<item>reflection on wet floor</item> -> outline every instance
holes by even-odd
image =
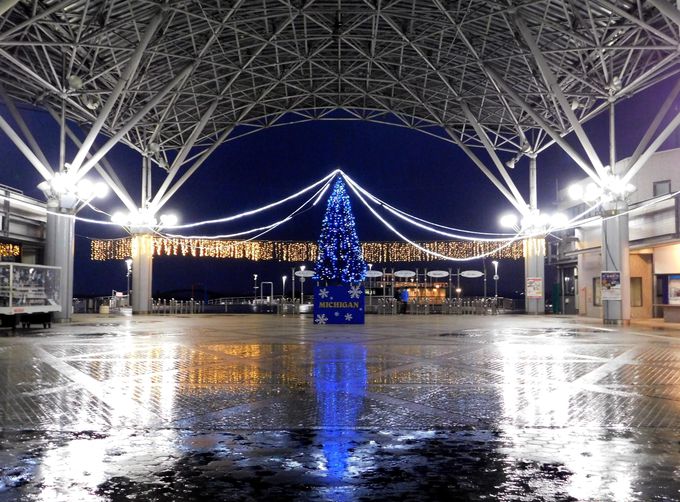
[[[468,321],[440,317],[399,320],[369,317],[366,327],[315,327],[306,319],[259,316],[203,317],[187,319],[157,318],[111,322],[106,336],[86,336],[102,328],[93,320],[23,337],[0,338],[0,500],[308,500],[429,500],[442,499],[551,500],[680,500],[680,338],[578,326],[561,319],[509,317]]]

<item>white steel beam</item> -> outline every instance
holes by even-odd
[[[407,42],[410,46],[428,66],[435,74],[440,81],[444,84],[451,94],[453,98],[458,98],[461,107],[466,117],[474,129],[501,176],[518,202],[526,206],[526,202],[506,170],[486,132],[469,108],[464,97],[460,96],[458,91],[452,86],[449,80],[420,48],[412,42],[410,38],[406,35],[398,24],[382,12],[378,11],[380,16],[403,40]]]
[[[17,133],[13,129],[9,123],[0,115],[0,127],[15,145],[43,177],[46,181],[53,177],[54,173],[50,167],[44,165],[28,146],[23,141]]]
[[[76,174],[81,167],[96,138],[101,131],[113,108],[118,99],[128,85],[131,79],[134,75],[140,63],[146,49],[163,19],[163,11],[159,10],[158,14],[152,18],[127,64],[115,86],[111,91],[106,101],[71,164],[71,168]]]
[[[680,113],[678,113],[672,121],[659,133],[655,139],[649,146],[645,152],[641,154],[629,168],[621,180],[625,183],[629,182],[646,163],[649,159],[661,146],[680,125]]]
[[[533,119],[535,123],[553,139],[555,143],[559,145],[565,153],[566,153],[594,180],[601,184],[600,177],[592,168],[565,139],[548,124],[526,101],[491,68],[487,66],[487,71],[498,85]]]
[[[14,119],[29,145],[34,153],[45,167],[51,169],[50,164],[32,133],[17,108],[13,100],[8,94],[3,86],[0,83],[0,97],[5,103],[10,113]]]
[[[587,155],[591,163],[600,177],[604,177],[606,173],[602,163],[580,122],[572,109],[570,104],[559,85],[554,74],[532,34],[523,20],[518,16],[513,16],[514,22],[528,46],[550,90],[558,102]]]
[[[95,168],[102,178],[123,203],[130,211],[136,211],[137,207],[133,200],[116,174],[114,169],[104,156],[95,166]],[[74,144],[78,147],[82,146],[82,141],[68,125],[64,124],[64,132]],[[51,107],[46,107],[49,114],[59,123],[61,122],[61,116],[55,112]],[[93,156],[88,152],[87,159]]]
[[[455,132],[447,128],[446,131],[453,141],[470,159],[506,198],[515,208],[519,213],[523,215],[527,213],[527,207],[525,203],[523,204],[516,200],[515,198],[508,190],[498,178],[496,178],[493,174],[472,150],[469,146],[464,143],[456,136]]]
[[[486,132],[478,121],[465,102],[461,102],[460,105],[464,112],[469,122],[472,126],[494,164],[517,201],[524,206],[527,206],[526,202],[509,175],[493,146],[490,141]]]
[[[218,147],[225,142],[238,123],[271,92],[283,82],[290,75],[306,64],[317,54],[333,43],[332,41],[327,41],[319,46],[307,57],[299,61],[287,70],[284,74],[261,93],[260,96],[244,109],[235,123],[228,126],[205,152],[201,153],[194,163],[171,188],[169,188],[156,203],[156,196],[151,206],[154,211],[157,211],[167,203],[174,194],[193,174]]]
[[[194,128],[191,135],[174,160],[162,184],[154,196],[150,205],[155,206],[164,196],[171,183],[178,173],[191,150],[213,114],[219,103],[219,99],[215,99],[202,117],[200,121]]]
[[[424,107],[428,110],[432,117],[437,118],[448,134],[455,143],[462,148],[475,164],[512,204],[521,214],[526,213],[526,204],[517,200],[493,174],[488,169],[478,157],[447,127],[444,122],[428,104],[423,101],[419,95],[403,83],[403,81],[395,76],[388,68],[378,61],[372,62],[394,80],[395,84],[398,85],[408,93]],[[350,42],[345,41],[358,52],[366,55],[361,48]]]
[[[19,0],[0,0],[0,16],[1,16],[19,2]]]
[[[648,0],[649,3],[653,5],[664,15],[668,17],[680,27],[680,12],[677,7],[673,5],[666,0]]]
[[[631,157],[629,163],[630,166],[634,165],[643,153],[649,144],[663,119],[671,108],[675,100],[680,93],[680,80],[679,78],[673,88],[659,108],[653,120],[650,124]]]
[[[169,82],[149,101],[119,130],[77,171],[76,178],[80,179],[124,137],[132,128],[174,88],[182,78],[191,71],[196,64],[196,61],[187,66],[181,71]]]

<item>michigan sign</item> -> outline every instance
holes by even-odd
[[[365,291],[363,286],[345,285],[339,286],[319,286],[315,287],[314,296],[314,324],[364,324],[364,319]]]

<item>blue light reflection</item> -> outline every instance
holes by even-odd
[[[314,374],[320,430],[319,437],[326,462],[327,476],[331,479],[340,479],[347,473],[351,447],[356,435],[355,428],[362,411],[367,382],[366,355],[366,348],[360,345],[343,343],[318,344],[314,350]]]

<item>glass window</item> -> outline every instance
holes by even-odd
[[[661,181],[655,181],[653,184],[653,196],[659,196],[671,193],[671,184],[670,180],[663,180]]]
[[[601,306],[601,281],[600,277],[596,277],[594,278],[593,279],[593,305],[596,306]]]
[[[631,277],[630,280],[631,307],[639,307],[643,306],[642,285],[642,277]]]

